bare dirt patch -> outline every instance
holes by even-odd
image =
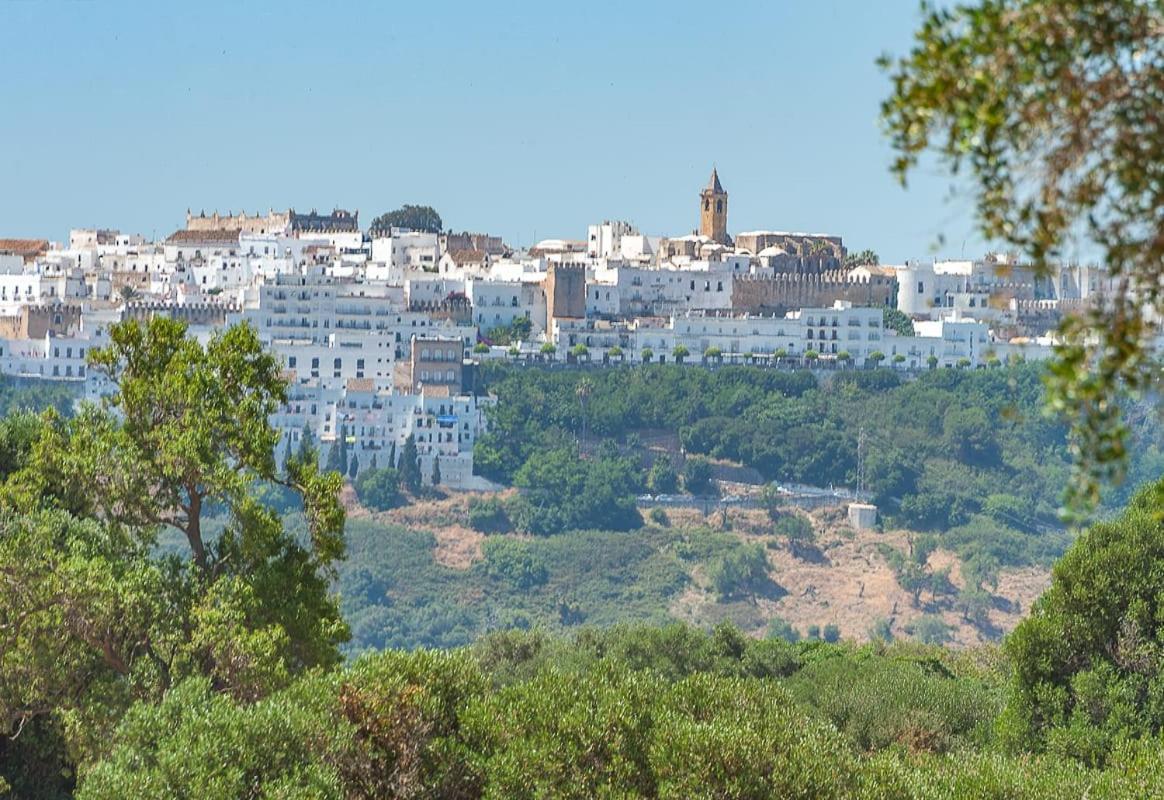
[[[779,616],[804,635],[810,625],[837,625],[844,639],[866,641],[875,623],[886,619],[894,636],[907,637],[906,627],[925,614],[937,614],[952,627],[953,645],[968,646],[989,641],[989,635],[976,628],[955,611],[949,599],[935,601],[924,591],[919,602],[899,585],[893,571],[879,550],[885,545],[908,554],[910,533],[903,531],[853,531],[835,509],[821,509],[809,515],[817,529],[817,555],[812,558],[798,557],[783,539],[771,535],[772,527],[763,512],[737,509],[728,513],[729,529],[745,540],[765,543],[772,580],[787,593],[775,598],[758,597],[747,602],[750,607],[732,608],[740,603],[724,604],[693,574],[693,586],[674,600],[669,610],[677,617],[699,624],[708,624],[728,616],[755,635],[763,635],[768,621]],[[989,618],[995,633],[1006,633],[1017,624],[1049,582],[1049,572],[1036,566],[1002,571]],[[939,550],[930,555],[928,564],[934,570],[949,569],[951,583],[961,589],[960,563],[953,553]],[[671,514],[673,523],[720,525],[722,515],[715,513],[705,519],[698,512],[678,513]]]

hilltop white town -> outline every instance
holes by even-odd
[[[1063,264],[1047,276],[996,253],[974,260],[931,260],[884,266],[870,253],[850,253],[841,236],[773,231],[729,232],[728,195],[715,169],[697,198],[698,228],[687,235],[649,236],[625,221],[590,224],[583,239],[547,239],[519,252],[489,234],[360,225],[359,212],[186,213],[185,226],[158,241],[106,229],[71,229],[67,242],[0,238],[0,373],[82,384],[91,399],[109,391],[100,374],[86,367],[86,353],[104,344],[108,325],[123,319],[179,318],[201,339],[232,322],[248,321],[283,363],[291,383],[288,401],[274,420],[286,449],[297,447],[305,429],[325,448],[342,435],[361,468],[385,464],[386,453],[413,435],[426,481],[436,459],[446,488],[488,488],[473,471],[473,443],[487,424],[483,408],[491,401],[474,390],[474,364],[491,358],[541,364],[655,362],[741,363],[838,369],[880,366],[906,370],[983,367],[998,362],[1047,359],[1060,319],[1098,301],[1113,286],[1103,267]],[[905,325],[886,325],[890,308]]]

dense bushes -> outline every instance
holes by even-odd
[[[927,370],[910,381],[889,369],[851,370],[820,378],[810,372],[748,367],[705,368],[655,364],[582,371],[527,370],[494,363],[483,369],[484,383],[500,400],[490,411],[490,432],[478,441],[475,453],[478,470],[491,479],[513,484],[528,461],[540,462],[547,451],[568,447],[584,428],[588,439],[622,443],[640,436],[675,435],[686,452],[685,489],[698,494],[709,491],[707,459],[725,459],[756,469],[765,480],[821,486],[857,484],[857,449],[863,439],[863,478],[888,524],[944,534],[957,528],[957,542],[943,542],[966,558],[987,553],[1002,565],[1050,562],[1068,542],[1056,513],[1070,467],[1065,427],[1044,415],[1040,366],[1024,365],[986,370]],[[1160,431],[1147,424],[1143,415],[1133,415],[1138,443],[1130,470],[1136,477],[1164,464]],[[664,458],[654,458],[649,473],[632,463],[635,489],[645,484],[652,493],[671,493],[676,483]],[[584,403],[575,389],[584,377],[590,383]]]
[[[886,649],[751,640],[726,627],[709,634],[674,626],[583,631],[568,641],[531,632],[496,633],[458,652],[380,653],[331,674],[308,676],[257,703],[240,704],[198,679],[182,683],[157,704],[138,703],[118,728],[107,757],[84,772],[78,796],[84,799],[191,797],[226,800],[242,797],[586,798],[593,797],[790,797],[924,800],[1155,796],[1164,788],[1164,759],[1158,746],[1121,746],[1103,773],[1054,757],[1007,757],[993,749],[990,722],[1000,705],[1001,674],[930,648],[892,646]]]
[[[515,483],[522,491],[512,506],[511,517],[518,530],[541,535],[588,528],[621,531],[633,529],[642,525],[642,519],[635,505],[635,495],[641,486],[641,473],[636,465],[628,459],[604,455],[591,459],[582,459],[574,448],[561,447],[531,456],[514,477]]]
[[[397,507],[402,501],[400,490],[400,474],[395,468],[374,468],[361,472],[353,485],[361,503],[374,510],[384,511]]]

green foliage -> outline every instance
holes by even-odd
[[[277,474],[274,449],[280,437],[268,421],[286,391],[277,360],[264,352],[252,327],[228,327],[203,345],[188,337],[183,323],[157,318],[146,325],[129,322],[112,326],[109,347],[91,354],[93,368],[105,371],[118,388],[105,407],[88,406],[69,421],[46,411],[29,450],[9,449],[18,463],[0,490],[0,570],[6,589],[0,593],[0,729],[10,732],[29,722],[59,725],[72,758],[84,765],[104,751],[108,731],[134,699],[155,699],[188,677],[204,677],[215,691],[248,700],[268,695],[305,670],[334,666],[348,634],[327,582],[344,551],[344,513],[338,502],[340,476],[319,473],[315,461],[288,460],[285,474]],[[251,490],[277,482],[297,495],[305,513],[293,530]],[[223,515],[211,531],[208,519],[211,507]],[[173,546],[158,547],[164,535]]]
[[[825,642],[833,644],[839,641],[841,637],[839,627],[836,625],[831,623],[824,626],[822,630],[822,637]]]
[[[784,537],[791,543],[802,543],[811,542],[815,537],[815,532],[810,520],[801,514],[794,512],[780,515],[776,520],[773,527],[773,534]]]
[[[1129,739],[1158,736],[1164,726],[1164,674],[1161,670],[1161,600],[1164,596],[1164,525],[1164,481],[1143,489],[1124,513],[1114,520],[1096,524],[1080,537],[1055,566],[1051,586],[1006,642],[1006,651],[1014,664],[1016,684],[1003,722],[1012,746],[1044,748],[1094,764],[1103,763],[1110,751]]]
[[[850,269],[862,266],[876,266],[880,264],[880,260],[878,254],[870,248],[862,251],[846,254],[844,262],[845,269]]]
[[[548,571],[543,561],[539,558],[535,549],[525,542],[512,539],[493,538],[485,542],[483,549],[485,569],[490,576],[507,582],[515,589],[524,590],[544,584],[548,578]]]
[[[1164,240],[1157,235],[1164,191],[1155,177],[1164,161],[1164,120],[1143,110],[1156,104],[1164,74],[1164,40],[1159,34],[1164,12],[1158,3],[1135,0],[978,0],[953,6],[927,5],[911,51],[901,58],[883,60],[894,88],[882,106],[882,119],[898,156],[892,169],[903,182],[925,153],[934,153],[951,174],[958,174],[973,199],[979,231],[984,240],[1002,242],[1027,257],[1035,270],[1044,276],[1081,241],[1098,247],[1101,261],[1121,283],[1108,301],[1062,323],[1062,342],[1048,378],[1052,406],[1071,426],[1073,443],[1081,457],[1075,463],[1068,501],[1077,509],[1098,503],[1102,481],[1124,476],[1130,435],[1119,395],[1126,387],[1146,388],[1159,380],[1159,363],[1151,352],[1155,326],[1150,321],[1164,303]]]
[[[907,625],[905,629],[908,634],[924,644],[937,645],[943,645],[949,643],[952,639],[951,635],[952,627],[941,616],[934,614],[926,614]]]
[[[528,339],[532,330],[532,321],[527,317],[517,317],[510,324],[495,326],[485,334],[485,338],[494,345],[501,346],[516,345]]]
[[[506,533],[510,531],[512,526],[505,507],[501,500],[493,496],[480,499],[474,498],[469,501],[468,508],[468,520],[470,528],[483,533]]]
[[[689,584],[688,563],[678,557],[671,543],[688,535],[686,531],[649,527],[635,533],[580,531],[564,536],[539,537],[523,541],[533,559],[547,568],[546,582],[521,590],[477,564],[466,570],[440,564],[435,557],[436,539],[427,532],[398,528],[363,519],[348,521],[349,558],[338,566],[338,587],[344,615],[352,628],[352,654],[387,647],[454,647],[468,644],[491,630],[532,627],[557,632],[577,623],[562,620],[557,604],[565,600],[588,625],[607,626],[622,622],[670,622],[669,603]],[[695,560],[705,563],[711,556]]]
[[[770,582],[767,557],[764,548],[758,544],[749,544],[736,547],[713,562],[709,569],[709,576],[713,587],[720,596],[725,599],[740,596],[751,596],[763,590]]]
[[[419,456],[414,435],[410,434],[404,442],[397,465],[401,485],[411,494],[415,495],[419,493],[422,485],[422,479]]]
[[[888,307],[883,308],[882,327],[886,330],[891,330],[895,332],[900,336],[914,336],[914,328],[912,320],[908,315],[898,309],[886,306]],[[905,360],[904,355],[901,360]]]
[[[778,617],[771,619],[769,624],[767,634],[769,638],[778,639],[793,644],[799,642],[801,637],[798,631],[788,622]]]
[[[400,493],[400,476],[397,470],[389,467],[383,468],[370,468],[363,471],[355,481],[354,486],[357,496],[362,504],[371,509],[378,511],[385,511],[399,506],[403,499]]]
[[[522,491],[512,506],[511,517],[517,529],[540,535],[587,528],[614,530],[630,530],[640,526],[642,521],[635,505],[635,494],[641,483],[641,475],[636,464],[626,459],[602,457],[594,459],[581,459],[573,447],[562,447],[532,456],[515,476],[514,482]]]
[[[985,745],[990,735],[990,726],[1001,705],[1001,682],[985,683],[975,674],[959,675],[938,652],[919,650],[911,644],[894,644],[881,655],[875,645],[857,649],[841,646],[812,659],[785,682],[798,701],[820,714],[862,750],[880,750],[899,744],[915,751],[943,752],[965,745]]]
[[[662,527],[668,527],[670,524],[670,519],[665,510],[659,506],[651,510],[649,517],[652,522]]]
[[[695,495],[703,495],[711,493],[713,489],[711,482],[712,471],[710,462],[705,458],[698,456],[692,456],[684,460],[683,479],[684,487],[688,493]]]
[[[669,458],[661,457],[656,459],[647,475],[646,486],[649,491],[655,494],[672,494],[678,490],[678,476],[672,466]]]
[[[441,233],[443,225],[440,215],[431,207],[405,204],[398,209],[382,214],[374,219],[369,229],[369,233],[373,235],[388,235],[393,227],[428,233]]]

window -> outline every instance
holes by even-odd
[[[919,281],[917,285],[917,294],[924,294],[924,282]]]
[[[446,380],[450,382],[455,381],[455,371],[449,370],[446,374]]]

